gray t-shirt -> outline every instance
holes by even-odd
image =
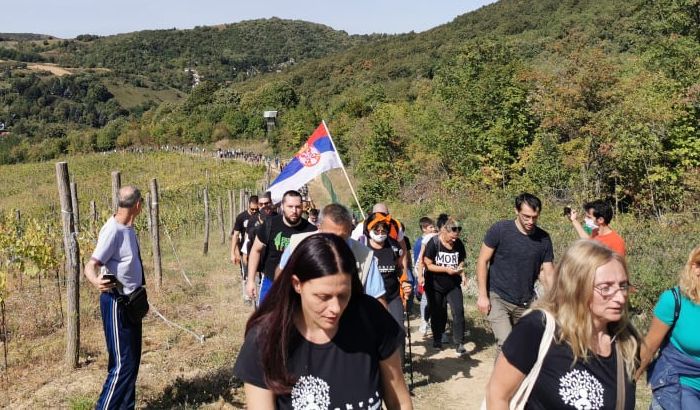
[[[133,226],[122,225],[112,216],[108,220],[100,231],[96,247],[91,257],[103,265],[112,273],[116,275],[118,281],[123,287],[120,292],[128,295],[143,284],[143,270],[139,256],[139,251],[136,234]]]

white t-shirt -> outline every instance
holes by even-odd
[[[139,251],[136,234],[133,226],[121,225],[112,215],[100,230],[96,247],[91,258],[97,261],[108,269],[111,273],[115,274],[119,283],[123,286],[121,292],[128,295],[143,284],[143,268],[139,256]]]

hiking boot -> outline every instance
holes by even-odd
[[[437,349],[442,349],[442,342],[437,340],[434,340],[432,346]]]

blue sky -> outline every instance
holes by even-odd
[[[48,34],[63,38],[72,38],[79,34],[91,34],[106,35],[149,29],[177,28],[182,29],[205,25],[212,25],[273,16],[288,19],[297,19],[321,23],[352,34],[420,32],[451,21],[457,16],[491,3],[495,0],[346,0],[342,1],[298,0],[269,0],[265,1],[215,0],[23,0],[0,2],[0,32],[14,32]]]

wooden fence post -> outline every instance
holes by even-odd
[[[74,182],[70,182],[70,189],[71,201],[73,213],[73,222],[74,232],[78,233],[80,230],[79,226],[80,220],[79,209],[77,189],[77,184]]]
[[[235,213],[235,202],[232,190],[228,190],[229,213],[229,234],[233,234],[233,231],[235,223],[236,214]],[[230,235],[229,236],[230,239]]]
[[[121,187],[121,179],[119,171],[114,171],[111,173],[112,185],[112,205],[113,213],[117,214],[116,213],[118,209],[118,203],[119,201],[118,196],[119,190]]]
[[[243,206],[244,208],[244,197],[245,193],[244,189],[240,189],[239,192],[239,208],[238,213],[240,213],[244,211]]]
[[[159,230],[159,197],[157,180],[154,177],[150,182],[150,198],[151,202],[150,207],[150,221],[149,228],[151,232],[152,249],[154,261],[154,271],[156,286],[156,290],[160,291],[162,284],[161,252]]]
[[[96,233],[97,228],[98,212],[97,214],[96,202],[93,200],[94,201],[90,201],[90,229],[92,233]]]
[[[209,202],[208,189],[204,188],[203,194],[204,200],[204,219],[205,217],[204,225],[205,229],[204,234],[203,255],[208,255],[209,235],[209,224],[210,220],[209,211]]]
[[[150,192],[146,192],[142,210],[144,210],[146,214],[147,218],[147,224],[149,232],[150,233],[151,232],[152,218],[151,201],[152,203]]]
[[[218,219],[220,227],[221,237],[221,244],[225,244],[226,243],[225,224],[224,220],[223,203],[221,197],[218,197],[217,200],[218,210],[217,208],[218,215]]]
[[[73,214],[69,183],[68,163],[59,161],[56,165],[56,173],[61,209],[61,215],[66,262],[67,302],[67,332],[65,358],[65,365],[72,370],[78,366],[80,339],[79,292],[79,277],[80,273],[79,260],[79,248],[73,228]]]

